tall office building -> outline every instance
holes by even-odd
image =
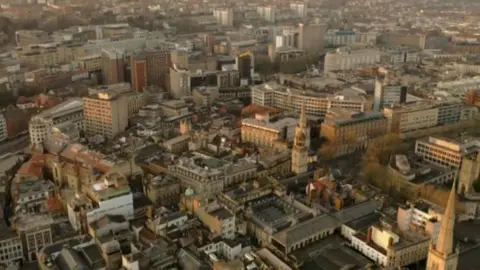
[[[407,87],[399,83],[388,83],[386,75],[381,75],[376,78],[374,94],[374,111],[380,111],[384,107],[386,107],[398,104],[402,104],[406,102],[407,91]]]
[[[143,55],[134,55],[130,57],[131,79],[131,83],[132,89],[136,92],[143,92],[143,88],[147,85],[147,64],[146,57]]]
[[[180,98],[186,96],[191,95],[191,88],[190,73],[188,70],[184,69],[178,68],[174,66],[170,69],[169,78],[170,86],[169,91],[171,95],[175,98]]]
[[[145,57],[146,69],[146,73],[147,85],[152,85],[159,86],[163,88],[167,87],[167,78],[168,72],[170,65],[170,51],[166,50],[161,50],[155,51],[146,51],[141,54]]]
[[[125,67],[124,56],[122,52],[116,49],[103,49],[102,52],[102,74],[103,84],[114,84],[126,81],[125,80]]]
[[[173,50],[171,53],[171,65],[175,65],[177,68],[188,69],[188,51],[185,49],[180,48]]]
[[[290,5],[290,9],[297,15],[301,18],[303,18],[307,16],[307,5],[304,3],[291,3]]]
[[[257,13],[265,20],[271,22],[275,22],[275,6],[267,5],[269,6],[261,6],[257,7]]]
[[[251,52],[247,52],[242,54],[241,54],[236,57],[235,64],[236,68],[239,72],[240,79],[244,79],[248,80],[248,83],[251,83],[253,79],[254,75],[254,56]]]
[[[281,33],[277,34],[275,37],[275,44],[276,48],[287,47],[299,48],[300,45],[299,30],[298,28],[293,28],[287,27],[283,29],[282,29]]]
[[[299,24],[299,49],[303,50],[308,54],[318,54],[323,52],[324,46],[324,37],[326,32],[327,26],[326,24],[321,24],[318,20],[314,23],[303,24],[303,23]]]
[[[438,237],[437,242],[430,245],[427,261],[427,270],[446,270],[457,269],[458,265],[459,249],[454,247],[454,232],[455,218],[456,196],[456,187],[454,182],[442,220],[440,231]]]
[[[97,135],[101,135],[111,139],[119,133],[124,131],[128,125],[128,116],[129,104],[127,96],[117,91],[104,91],[84,98],[84,125],[85,133],[90,136]]]
[[[305,109],[305,103],[302,104],[299,123],[296,127],[295,132],[294,144],[292,150],[292,171],[298,174],[307,172],[308,168],[308,151],[310,143],[310,131],[307,125],[307,119]]]
[[[225,26],[233,26],[234,17],[234,13],[232,8],[221,8],[219,9],[215,9],[214,12],[214,16],[216,19],[218,24]]]

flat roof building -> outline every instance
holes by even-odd
[[[383,113],[375,112],[371,111],[361,112],[338,108],[332,108],[326,116],[321,126],[321,136],[327,138],[328,141],[338,146],[337,155],[341,155],[363,148],[367,146],[368,141],[379,136],[383,136],[386,132],[387,120]]]
[[[342,108],[360,111],[371,110],[371,102],[359,93],[348,90],[339,91],[334,94],[320,91],[306,90],[289,87],[273,82],[269,82],[264,84],[252,86],[251,91],[252,104],[270,107],[292,111],[299,113],[303,102],[305,106],[306,115],[323,118],[329,112],[331,108]]]
[[[84,104],[82,98],[73,98],[65,101],[54,107],[43,111],[32,118],[29,123],[30,144],[40,146],[50,132],[52,127],[68,123],[74,124],[79,130],[83,130],[83,116]]]
[[[480,139],[475,137],[466,136],[452,139],[444,137],[439,137],[431,136],[429,137],[417,140],[415,146],[415,154],[419,155],[426,161],[440,166],[458,169],[460,168],[464,157],[469,156],[476,156],[480,151]]]

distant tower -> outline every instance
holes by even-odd
[[[184,119],[180,121],[180,132],[182,135],[186,135],[190,133],[191,129],[191,125],[189,121]]]
[[[454,232],[455,216],[456,194],[455,181],[449,196],[444,215],[441,222],[441,226],[437,241],[437,242],[430,245],[427,262],[427,270],[444,270],[457,269],[459,253],[458,248],[454,250]]]
[[[459,181],[458,192],[459,194],[463,194],[468,195],[476,192],[473,188],[473,183],[479,178],[480,172],[480,153],[475,156],[468,156],[463,159],[459,174],[458,183]]]
[[[308,151],[310,143],[310,134],[309,130],[307,126],[307,121],[305,109],[305,104],[303,101],[300,116],[299,123],[296,127],[295,132],[294,144],[292,150],[292,171],[298,174],[305,173],[308,169]]]

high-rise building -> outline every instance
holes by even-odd
[[[459,176],[458,180],[459,184],[458,193],[463,194],[467,196],[471,194],[475,193],[475,188],[474,190],[473,183],[480,177],[480,156],[477,152],[477,154],[469,155],[465,156],[462,161],[461,167],[459,172]]]
[[[251,83],[253,79],[254,75],[254,56],[251,52],[247,52],[237,56],[236,59],[235,64],[236,68],[239,72],[240,79],[247,79],[249,83]]]
[[[159,86],[163,88],[167,88],[167,81],[170,64],[170,50],[153,50],[151,51],[145,51],[141,54],[145,57],[146,67],[146,73],[147,85],[152,85]]]
[[[102,135],[108,138],[112,138],[121,132],[123,132],[128,125],[128,110],[129,106],[128,101],[128,97],[124,94],[113,91],[103,91],[91,96],[83,98],[84,102],[84,123],[85,133],[90,136],[97,135]]]
[[[123,53],[119,50],[115,49],[109,49],[111,50],[103,49],[102,52],[102,70],[103,84],[114,84],[126,81],[125,80],[125,68],[124,57]]]
[[[275,22],[275,6],[267,5],[269,6],[261,6],[257,7],[257,13],[265,20],[271,22]]]
[[[130,63],[131,73],[131,80],[132,90],[138,92],[142,92],[144,87],[147,85],[147,77],[148,79],[147,72],[147,64],[146,57],[143,55],[133,55],[130,59],[131,65]]]
[[[310,131],[307,124],[307,118],[305,110],[305,103],[302,104],[299,123],[296,128],[294,142],[292,150],[292,171],[298,174],[307,172],[308,168],[308,152],[310,144]]]
[[[174,65],[170,70],[169,78],[170,88],[169,90],[171,94],[174,98],[179,98],[190,95],[191,94],[190,73],[188,70],[184,69],[178,68]]]
[[[324,38],[327,27],[326,24],[322,24],[317,21],[316,23],[302,24],[304,23],[299,24],[299,49],[304,50],[307,54],[311,54],[315,55],[323,52],[324,48]]]
[[[286,27],[282,29],[281,33],[278,33],[275,37],[275,46],[276,48],[287,47],[299,48],[300,44],[301,43],[299,39],[300,39],[299,29],[297,28]]]
[[[307,13],[307,7],[305,3],[290,3],[290,9],[297,15],[301,18],[302,18],[306,17]]]
[[[173,50],[171,53],[171,64],[176,66],[178,68],[187,69],[189,68],[188,55],[188,51],[185,49],[180,48]]]
[[[429,249],[427,261],[427,270],[444,270],[457,269],[458,265],[459,249],[454,247],[454,232],[455,218],[456,196],[455,182],[452,187],[441,223],[440,231],[436,243],[432,243]]]
[[[397,104],[402,104],[406,102],[407,88],[408,87],[396,82],[390,83],[387,80],[387,76],[378,76],[375,83],[374,98],[374,110],[378,111],[384,107],[391,106]]]
[[[221,8],[219,9],[215,9],[214,12],[214,16],[216,19],[218,24],[225,26],[233,26],[234,17],[234,13],[232,8]]]

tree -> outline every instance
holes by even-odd
[[[295,59],[287,61],[282,63],[278,63],[278,71],[282,73],[289,74],[293,74],[302,72],[306,70],[307,66],[303,58],[298,58],[300,59]]]
[[[361,175],[362,181],[377,187],[388,193],[390,196],[405,199],[411,194],[416,195],[416,191],[411,189],[412,187],[403,181],[403,179],[397,179],[392,176],[388,169],[388,164],[392,155],[404,151],[405,143],[395,134],[389,134],[375,139],[370,142],[363,157],[362,162]]]
[[[389,161],[392,154],[402,152],[405,146],[402,140],[397,136],[399,135],[391,133],[384,136],[374,139],[368,146],[365,153],[364,158],[364,162],[369,163],[377,163],[381,165],[387,165]]]
[[[339,149],[339,145],[333,142],[326,142],[328,143],[324,143],[319,150],[318,153],[321,158],[325,160],[330,160],[336,157]]]
[[[419,195],[423,198],[434,203],[443,207],[445,207],[447,203],[449,198],[450,190],[438,188],[438,187],[434,185],[426,184],[427,185],[423,185],[419,188],[418,195]],[[457,210],[463,212],[464,208],[463,204],[459,203],[457,205]]]
[[[11,91],[3,91],[1,92],[0,93],[0,108],[4,108],[8,106],[9,105],[15,104],[15,103],[17,99],[13,94]]]

